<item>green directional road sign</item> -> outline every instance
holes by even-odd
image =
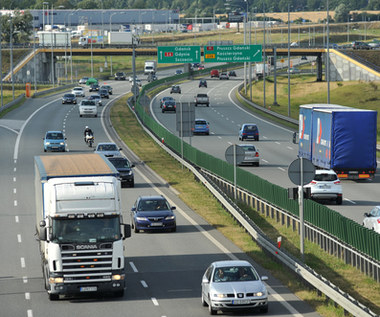
[[[219,45],[217,46],[204,46],[204,63],[227,62],[262,62],[262,45]]]
[[[157,57],[158,63],[200,63],[201,53],[200,46],[157,46]]]

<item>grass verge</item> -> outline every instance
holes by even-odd
[[[179,197],[191,208],[238,246],[258,263],[268,270],[302,300],[307,301],[320,315],[331,317],[345,316],[343,308],[337,307],[324,296],[319,296],[316,291],[305,286],[297,277],[267,255],[221,206],[204,186],[195,181],[191,172],[182,168],[180,164],[159,147],[141,128],[129,108],[125,106],[127,96],[115,103],[111,111],[111,120],[119,135],[131,150],[135,153],[180,193]],[[341,261],[325,253],[317,246],[305,241],[305,259],[308,264],[342,289],[348,292],[375,312],[380,313],[378,305],[380,301],[380,286],[357,270],[345,264]],[[255,210],[241,206],[258,225],[275,241],[280,234],[283,238],[283,247],[290,252],[299,256],[299,236],[289,228],[283,227],[259,214]]]

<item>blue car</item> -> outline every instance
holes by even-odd
[[[47,131],[44,138],[43,137],[44,143],[44,152],[50,151],[54,151],[65,152],[66,150],[66,141],[65,143],[66,138],[64,136],[62,131]]]
[[[209,123],[204,119],[195,119],[195,123],[193,128],[192,129],[192,133],[195,134],[204,134],[209,135]]]
[[[166,199],[162,196],[139,196],[136,201],[131,210],[131,226],[135,233],[137,233],[141,230],[147,231],[168,230],[174,232],[176,231],[176,217],[173,211],[177,208],[170,205]]]
[[[248,140],[252,140],[259,141],[259,130],[256,124],[248,123],[242,125],[239,131],[239,140],[241,141]]]

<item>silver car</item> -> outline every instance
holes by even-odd
[[[210,315],[215,315],[218,310],[225,311],[233,311],[251,309],[257,309],[264,313],[268,313],[268,292],[263,282],[269,278],[265,276],[260,277],[256,270],[248,261],[237,260],[215,261],[208,267],[202,278],[201,288],[202,288],[201,300],[203,306],[208,306]]]
[[[74,87],[71,92],[73,94],[77,97],[85,97],[85,92],[83,88],[84,87]]]
[[[98,94],[92,94],[94,95],[90,95],[88,98],[88,100],[93,100],[98,104],[96,105],[101,106],[103,105],[102,102],[101,96]]]
[[[373,230],[378,233],[380,233],[380,206],[376,206],[369,212],[371,213],[366,213],[364,214],[365,218],[363,220],[363,226],[369,229]]]
[[[245,155],[244,160],[238,165],[242,165],[249,164],[256,166],[259,166],[260,162],[259,152],[257,148],[252,144],[238,144],[238,146],[244,149]]]
[[[98,153],[103,154],[107,157],[120,157],[122,156],[120,152],[123,149],[116,147],[118,146],[114,143],[110,143],[106,142],[108,143],[99,143],[96,148],[94,153]]]

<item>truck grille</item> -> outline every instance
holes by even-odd
[[[111,281],[112,263],[112,243],[106,243],[104,244],[69,245],[61,245],[61,249],[63,270],[64,283],[101,282]]]

